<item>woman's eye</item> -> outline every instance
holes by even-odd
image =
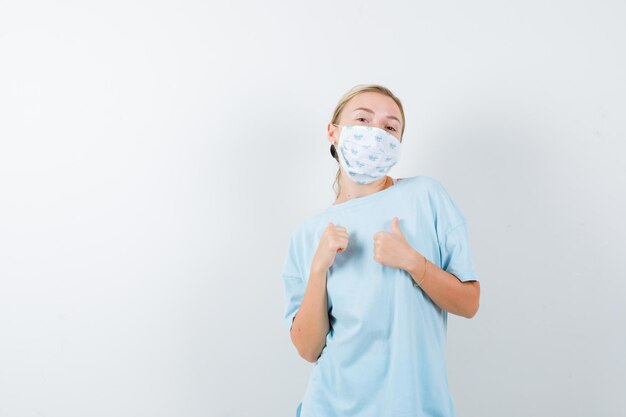
[[[360,117],[355,120],[362,122],[366,122],[367,121],[366,118]]]
[[[387,128],[395,132],[396,130],[394,127],[390,126],[387,127]]]

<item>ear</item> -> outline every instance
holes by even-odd
[[[327,127],[328,137],[329,142],[332,143],[338,142],[338,135],[337,137],[338,132],[338,128],[331,123],[333,122],[329,122]]]

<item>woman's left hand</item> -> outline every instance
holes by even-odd
[[[398,223],[398,217],[393,217],[391,224],[391,232],[382,231],[375,233],[373,237],[374,241],[374,260],[379,263],[392,267],[409,270],[421,256],[416,250],[412,248],[400,230]]]

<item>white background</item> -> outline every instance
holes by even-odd
[[[322,1],[0,2],[0,417],[136,416],[293,416],[312,366],[298,356],[283,323],[284,301],[280,274],[290,232],[301,221],[330,205],[336,164],[329,154],[325,129],[338,98],[354,84],[374,82],[388,86],[404,101],[407,119],[402,160],[390,173],[394,177],[430,175],[442,182],[468,220],[476,269],[482,279],[481,309],[472,320],[450,315],[447,353],[451,390],[458,417],[626,416],[625,254],[626,170],[626,7],[621,1]]]

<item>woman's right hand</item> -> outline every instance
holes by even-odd
[[[327,271],[334,262],[336,254],[346,249],[348,245],[349,237],[346,227],[336,226],[331,222],[329,222],[320,239],[317,250],[312,261],[312,268],[321,271]]]

